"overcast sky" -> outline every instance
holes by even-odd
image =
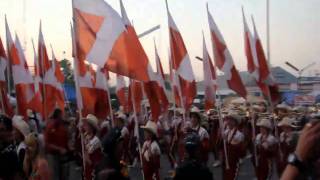
[[[205,3],[209,1],[209,8],[227,43],[235,62],[239,70],[246,70],[246,61],[244,53],[243,28],[241,9],[241,5],[244,6],[248,21],[250,20],[250,15],[254,16],[260,36],[265,48],[266,28],[266,0],[168,0],[170,10],[177,25],[184,39],[191,58],[194,70],[197,80],[202,80],[202,65],[193,57],[198,56],[202,56],[202,35],[201,31],[204,30],[211,56],[212,55],[210,38],[209,34]],[[288,69],[284,64],[285,61],[290,61],[298,67],[303,67],[312,62],[316,62],[318,64],[304,74],[306,75],[313,74],[320,66],[319,56],[320,52],[320,0],[270,0],[271,16],[271,62],[273,66],[282,66]],[[51,43],[58,58],[64,58],[63,51],[67,51],[65,57],[71,59],[71,48],[70,25],[72,11],[71,6],[71,0],[1,0],[0,3],[0,36],[5,42],[4,14],[6,13],[12,33],[16,31],[22,41],[26,40],[26,51],[29,64],[33,63],[33,56],[31,38],[34,38],[37,42],[39,21],[41,18],[43,26],[43,31],[47,46]],[[153,38],[155,38],[159,49],[162,62],[166,72],[168,72],[168,41],[167,18],[164,0],[123,0],[126,9],[129,17],[133,22],[138,33],[142,32],[156,25],[161,24],[161,30],[153,33],[148,36],[140,39],[149,57],[152,64],[155,65],[154,61]],[[119,12],[119,0],[106,0]],[[25,17],[24,14],[23,1],[26,1],[25,13]],[[251,20],[249,23],[251,27]]]

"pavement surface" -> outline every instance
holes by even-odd
[[[250,159],[244,159],[243,162],[240,167],[239,175],[238,180],[254,180],[256,179],[253,166]],[[161,160],[160,178],[163,180],[168,180],[172,179],[169,176],[169,171],[172,170],[169,163],[168,158],[164,155],[162,155]],[[213,162],[213,157],[210,157],[209,161],[208,166],[213,174],[215,180],[222,180],[222,170],[221,166],[215,168],[212,166]],[[142,175],[140,170],[140,166],[139,166],[129,169],[130,179],[135,180],[142,180]],[[274,175],[273,174],[272,180],[277,180],[279,179],[276,174],[277,173],[273,173]]]

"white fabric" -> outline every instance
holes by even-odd
[[[98,137],[96,136],[95,136],[91,139],[90,139],[86,145],[86,148],[89,154],[91,154],[96,150],[100,148],[101,148],[101,143]]]
[[[117,80],[116,78],[117,82],[116,91],[122,90],[121,89],[126,87],[126,83],[125,82],[124,77],[118,74],[117,75]]]
[[[205,41],[204,36],[203,39],[203,63],[204,81],[205,89],[209,89],[209,91],[205,91],[205,98],[209,100],[214,102],[216,98],[215,94],[216,94],[215,90],[216,90],[215,86],[217,85],[216,80],[217,79],[213,79],[212,74],[214,73],[215,75],[215,72],[213,72],[211,71],[210,60],[210,56],[209,56]],[[211,94],[206,94],[209,93]]]
[[[270,133],[264,141],[262,138],[263,137],[261,133],[259,133],[256,138],[256,141],[255,141],[257,145],[262,145],[262,147],[266,149],[273,145],[275,145],[277,143],[277,139],[272,135]]]
[[[121,130],[121,137],[124,137],[129,136],[129,132],[128,128],[124,126]]]
[[[120,6],[122,19],[125,25],[131,25],[130,21],[128,17],[122,1],[123,0],[120,0]]]
[[[195,79],[193,71],[191,64],[189,55],[187,54],[186,54],[179,66],[179,67],[176,72],[184,79],[190,82],[194,81]]]
[[[108,83],[107,81],[106,74],[98,70],[97,69],[96,76],[96,81],[95,88],[103,90],[108,91],[108,86],[107,82]]]
[[[96,35],[96,40],[86,58],[88,61],[100,67],[103,67],[109,58],[111,52],[113,48],[114,44],[121,34],[125,31],[125,27],[121,17],[119,15],[109,4],[102,0],[73,0],[74,9],[75,8],[83,12],[94,15],[103,17],[104,19],[99,31]]]
[[[142,148],[143,155],[147,161],[150,161],[151,156],[157,156],[161,154],[161,151],[159,146],[157,142],[156,141],[150,142],[152,141],[145,141]]]
[[[20,151],[22,150],[26,150],[27,146],[24,142],[23,140],[22,143],[21,141],[17,148],[17,153],[19,156]]]
[[[238,130],[235,128],[231,129],[227,128],[224,133],[225,137],[226,137],[227,141],[234,145],[240,144],[240,143],[244,141],[244,137],[243,133]],[[236,131],[235,135],[234,133],[234,131]],[[232,137],[233,133],[234,135],[233,137]],[[232,138],[232,141],[231,139]]]
[[[5,72],[7,65],[7,60],[5,58],[1,57],[0,58],[0,81],[6,81],[5,76]]]

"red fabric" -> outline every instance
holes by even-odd
[[[137,114],[141,112],[141,104],[143,97],[143,91],[141,82],[135,81],[136,80],[131,80],[130,82],[128,94],[128,100],[129,112],[133,112],[133,104],[134,106]],[[134,99],[134,103],[133,101]]]
[[[1,110],[3,105],[3,111],[7,116],[12,117],[13,117],[14,113],[13,107],[11,105],[9,101],[9,99],[7,95],[7,91],[5,87],[6,87],[6,82],[0,82],[0,86],[2,103],[0,107]]]
[[[150,82],[145,82],[143,86],[144,90],[149,101],[151,112],[153,122],[154,121],[158,121],[158,119],[161,113],[161,108],[160,99],[158,92],[159,87],[156,81],[148,81]]]
[[[61,148],[69,149],[68,148],[68,133],[66,128],[62,122],[55,122],[57,121],[52,119],[48,124],[46,128],[44,133],[45,141],[45,147],[47,152],[53,154],[57,154],[58,152],[48,146],[49,144],[57,146]]]

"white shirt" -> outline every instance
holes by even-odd
[[[228,142],[234,145],[240,144],[240,143],[244,141],[244,137],[243,133],[238,130],[235,128],[231,129],[227,128],[224,133],[225,137],[227,141]]]
[[[209,135],[207,131],[207,130],[202,127],[201,127],[197,126],[199,127],[193,128],[193,130],[197,131],[197,132],[199,136],[201,141],[205,139],[209,139]]]
[[[145,141],[142,148],[143,155],[147,161],[149,161],[151,156],[158,155],[162,154],[161,153],[160,147],[159,146],[157,142],[156,141],[150,142],[152,141]]]
[[[263,134],[259,133],[256,138],[256,143],[257,145],[261,145],[266,149],[271,146],[276,144],[277,143],[277,139],[272,135],[270,134],[264,139],[262,139],[262,135]]]

